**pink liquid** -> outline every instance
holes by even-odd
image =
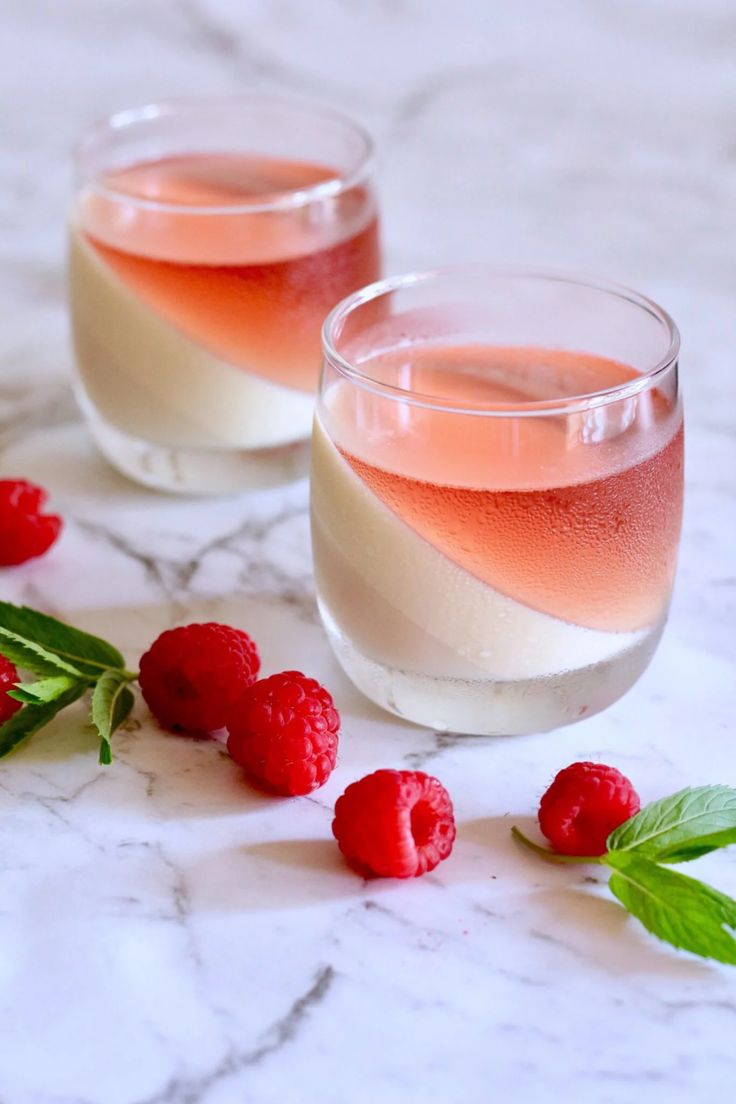
[[[413,409],[364,397],[359,415],[363,425],[371,425],[377,445],[358,456],[348,445],[349,433],[336,433],[344,456],[372,492],[417,533],[474,576],[512,598],[564,620],[603,630],[629,631],[653,624],[665,609],[674,574],[682,511],[683,426],[662,395],[652,390],[638,399],[636,418],[607,439],[585,441],[585,427],[571,435],[571,421],[563,418],[483,418]],[[587,355],[528,349],[498,349],[483,347],[410,349],[412,388],[466,405],[554,398],[619,385],[637,375],[624,365]],[[405,351],[371,364],[370,371],[389,381],[393,373],[406,384],[407,358]],[[609,408],[609,418],[620,418],[623,407]]]
[[[358,185],[328,202],[260,211],[259,207],[334,178],[334,171],[324,166],[272,158],[214,154],[185,156],[138,164],[109,176],[104,183],[111,191],[88,196],[82,206],[82,224],[90,244],[124,284],[158,314],[190,338],[223,359],[286,386],[309,391],[315,389],[320,363],[320,328],[325,315],[340,298],[379,277],[378,224],[367,188]],[[141,207],[140,198],[153,205]]]

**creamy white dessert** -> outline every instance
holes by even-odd
[[[580,677],[591,671],[591,711],[597,710],[614,682],[617,696],[637,677],[655,645],[661,626],[636,632],[606,632],[575,625],[540,612],[502,594],[464,570],[412,530],[365,486],[329,439],[317,417],[313,434],[311,482],[315,576],[322,612],[340,660],[353,680],[373,697],[399,713],[405,712],[438,727],[461,727],[465,731],[521,731],[552,727],[571,719],[559,679],[577,681],[570,699],[580,701]],[[601,669],[616,659],[621,667],[607,680]],[[489,707],[496,711],[489,724]]]

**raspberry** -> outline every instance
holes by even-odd
[[[640,800],[630,781],[615,768],[590,762],[577,762],[560,771],[541,799],[539,811],[539,822],[541,830],[556,850],[563,854],[596,856],[605,853],[607,839],[612,831],[639,811]]]
[[[20,681],[18,672],[13,664],[4,656],[0,654],[0,724],[4,724],[8,720],[22,707],[22,703],[7,696],[7,691],[11,689]]]
[[[45,553],[57,539],[62,527],[61,517],[53,515],[44,515],[39,512],[47,498],[47,493],[41,488],[23,480],[0,480],[0,566],[17,565]]]
[[[167,630],[158,637],[141,659],[139,682],[142,693],[149,707],[162,726],[194,735],[210,733],[224,727],[231,707],[240,694],[255,680],[260,667],[260,658],[255,644],[245,632],[218,623],[203,623]]]
[[[348,786],[336,804],[332,829],[342,852],[354,868],[365,875],[405,878],[417,876],[431,870],[451,853],[456,834],[452,804],[448,793],[437,779],[422,772],[383,769],[375,772]]]
[[[233,760],[245,768],[248,774],[261,785],[275,793],[292,796],[306,794],[323,785],[335,767],[340,719],[329,692],[315,680],[295,671],[287,671],[256,682],[243,693],[230,713],[228,751]]]

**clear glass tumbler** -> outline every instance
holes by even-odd
[[[336,113],[276,95],[248,94],[234,97],[172,101],[116,114],[92,127],[76,149],[77,188],[70,215],[70,298],[80,397],[96,442],[111,462],[125,474],[150,486],[186,492],[223,493],[284,481],[305,472],[313,408],[321,360],[320,329],[325,315],[342,297],[380,276],[377,204],[371,181],[372,143],[358,126]]]
[[[678,333],[670,317],[650,300],[617,285],[555,273],[470,266],[380,281],[344,300],[328,317],[323,330],[324,362],[312,454],[312,521],[316,584],[321,615],[335,654],[349,677],[372,701],[405,718],[437,729],[476,734],[514,734],[548,730],[585,718],[609,706],[633,685],[653,654],[666,620],[676,563],[683,494],[683,420],[678,388]]]

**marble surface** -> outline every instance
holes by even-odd
[[[509,823],[531,826],[536,799],[557,768],[577,757],[599,757],[630,773],[646,800],[691,783],[736,782],[734,637],[736,456],[734,264],[736,15],[729,0],[532,0],[524,5],[358,0],[210,0],[5,2],[0,87],[4,104],[0,200],[0,475],[23,475],[47,485],[68,522],[62,541],[45,560],[0,574],[1,596],[39,606],[116,640],[133,664],[156,633],[179,621],[211,617],[246,626],[260,641],[267,667],[304,666],[332,687],[345,718],[341,762],[329,784],[308,800],[280,802],[249,792],[217,744],[167,738],[140,706],[116,742],[115,766],[99,768],[82,705],[0,767],[0,1099],[3,1104],[373,1104],[482,1104],[510,1091],[518,1101],[699,1102],[733,1085],[736,973],[674,953],[630,922],[587,868],[551,869],[513,847]],[[63,270],[63,219],[72,139],[91,116],[166,94],[241,89],[272,86],[337,103],[367,123],[378,139],[386,241],[391,269],[471,257],[583,267],[640,287],[669,308],[681,325],[688,427],[687,506],[681,565],[671,622],[650,671],[609,713],[555,735],[509,740],[441,736],[383,716],[351,689],[332,661],[316,616],[310,573],[305,485],[218,503],[173,500],[138,490],[104,466],[88,441],[71,397]],[[431,768],[455,796],[460,835],[451,861],[416,883],[363,882],[343,866],[330,836],[331,806],[346,783],[377,766]],[[700,862],[701,876],[736,894],[736,854],[723,853]]]

